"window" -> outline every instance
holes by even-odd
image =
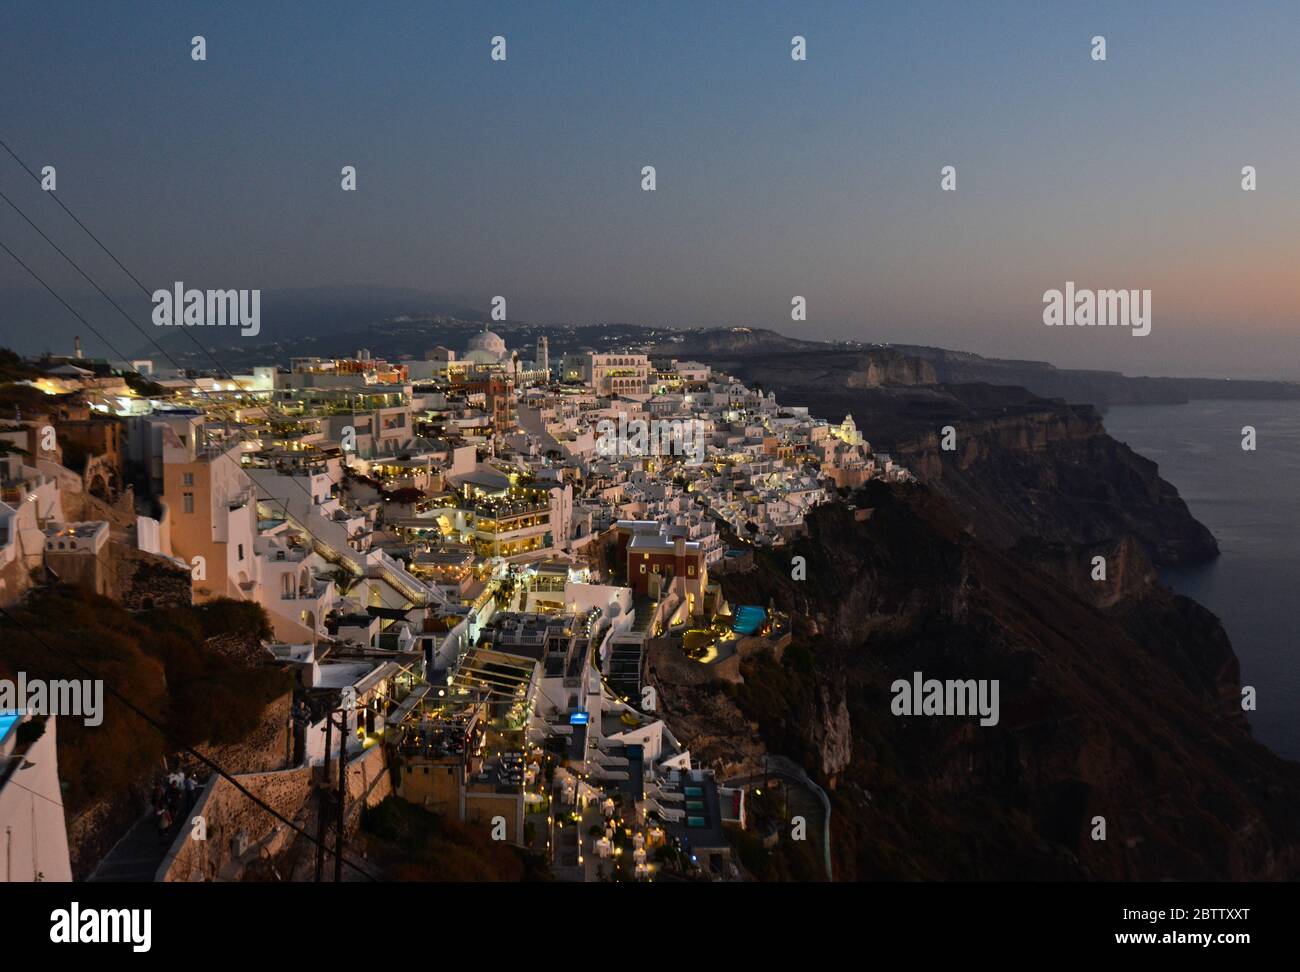
[[[688,565],[688,576],[695,577],[695,565]]]
[[[194,486],[194,476],[192,472],[184,472],[182,478],[182,484],[185,486]]]
[[[194,494],[190,492],[185,492],[183,495],[183,513],[194,513]]]
[[[237,558],[240,562],[244,560],[244,545],[240,543],[237,548],[238,555]]]
[[[640,573],[645,575],[646,571],[646,564],[642,563],[640,566]]]

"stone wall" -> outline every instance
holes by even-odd
[[[192,600],[190,572],[166,557],[145,552],[123,543],[112,541],[106,546],[112,557],[110,575],[116,589],[113,596],[128,610],[143,610],[171,606],[187,606]]]
[[[135,523],[134,491],[129,487],[116,496],[112,502],[106,502],[83,490],[80,478],[69,472],[71,480],[66,486],[60,480],[60,506],[66,522],[76,522],[104,520],[109,522],[111,537],[125,537]]]
[[[150,781],[140,781],[129,789],[95,801],[68,820],[69,846],[75,880],[84,879],[138,819],[150,800]],[[287,725],[292,696],[290,691],[267,705],[258,729],[241,742],[220,747],[201,744],[196,748],[236,774],[279,770],[286,766]],[[208,771],[201,763],[186,761],[184,767],[205,775]]]
[[[754,557],[752,548],[741,548],[744,552],[735,556],[724,556],[709,568],[710,574],[722,575],[746,572],[754,568]]]
[[[347,766],[346,780],[348,807],[348,830],[355,829],[359,821],[360,806],[374,807],[394,793],[391,774],[388,767],[385,747],[377,744],[360,755],[352,756]],[[331,791],[337,791],[337,758],[328,763],[328,778]],[[317,777],[327,771],[322,767],[316,767]]]
[[[189,815],[189,825],[182,829],[159,868],[155,880],[160,882],[238,880],[247,864],[258,859],[263,850],[272,855],[278,853],[294,835],[293,831],[242,793],[225,778],[214,776],[204,788],[197,803]],[[290,821],[299,817],[311,796],[311,767],[303,766],[294,769],[238,776],[239,784]],[[202,839],[194,839],[198,833],[193,822],[202,817]]]

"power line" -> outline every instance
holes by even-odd
[[[79,312],[74,308],[10,248],[0,240],[0,246],[24,269],[117,356],[125,360],[125,356],[97,329]],[[84,277],[130,322],[139,329],[131,317],[124,311],[60,248],[47,236],[6,196],[0,191],[0,196],[26,220]],[[278,504],[288,519],[295,519],[284,501],[273,495],[265,487],[261,487],[268,501]],[[297,525],[322,548],[328,547],[306,524],[305,519]],[[287,478],[311,499],[310,491],[295,476]],[[150,337],[155,346],[179,370],[179,366],[154,339]],[[219,454],[235,464],[242,472],[243,466],[225,450]],[[196,383],[194,389],[210,401],[220,405]],[[144,381],[149,378],[133,368],[126,369]],[[249,441],[236,429],[236,435],[240,442]],[[257,483],[249,477],[254,487],[259,488]],[[141,331],[148,337],[148,331]],[[287,416],[279,415],[284,420]]]
[[[244,795],[302,836],[315,843],[315,839],[252,794],[228,773],[208,758],[190,747],[183,747],[185,751],[197,758],[231,783]],[[1,240],[0,247],[21,266],[116,354],[121,354],[95,328],[42,278]],[[105,682],[106,690],[130,709],[135,712],[166,737],[166,733],[159,724]],[[0,611],[29,635],[49,649],[49,644],[25,626],[20,624],[7,609],[0,607]],[[379,880],[366,871],[344,858],[345,862],[372,880]],[[94,672],[74,659],[73,663],[93,676]],[[281,502],[281,506],[289,516],[288,508]],[[304,524],[303,529],[311,534]]]
[[[146,329],[142,327],[110,296],[64,251],[27,216],[9,197],[0,192],[1,197],[31,226],[85,279],[138,331],[178,370],[183,371],[178,363]],[[48,192],[58,204],[141,290],[147,297],[151,292],[53,192]],[[228,369],[186,329],[186,334],[199,350],[206,354],[217,368],[219,375],[222,371],[240,393],[247,391]],[[61,303],[81,321],[121,359],[125,357],[65,301],[59,298]],[[39,184],[41,178],[0,138],[0,145]],[[263,407],[284,423],[291,419],[277,408],[274,401],[274,388]],[[314,498],[306,486],[295,476],[288,476],[289,480],[314,502]],[[321,548],[327,548],[326,544],[312,532],[304,521],[298,524]],[[265,490],[269,499],[279,504],[287,518],[294,519],[285,503]],[[192,387],[210,401],[215,401],[196,381]],[[135,369],[129,369],[143,380],[148,380]],[[236,434],[241,441],[247,441],[237,429]],[[227,452],[221,454],[235,461]],[[42,281],[47,290],[54,291]],[[24,266],[35,277],[35,273]]]
[[[171,364],[179,370],[185,370],[180,368],[180,364],[174,360],[154,337],[146,330],[140,327],[130,315],[108,294],[56,243],[19,208],[7,195],[0,191],[0,197],[12,208],[52,247],[97,291],[130,323],[146,337]],[[117,349],[77,311],[63,299],[29,267],[25,264],[7,247],[5,247],[6,251],[16,260],[36,279],[52,294],[80,321],[87,327],[115,354],[120,358],[126,360],[124,355]],[[208,393],[196,382],[193,386],[195,391],[202,395],[210,401],[214,401]],[[310,497],[310,493],[305,485],[299,482],[296,477],[289,477],[290,481],[294,483],[305,493]],[[274,411],[276,411],[279,418],[286,421],[288,417],[277,411],[273,402],[268,401],[267,405]],[[279,502],[286,515],[290,516],[287,506],[276,498],[268,495],[268,499]],[[315,536],[305,524],[302,524],[302,528],[315,540],[323,546],[325,545]],[[241,392],[245,390],[239,382],[234,379],[227,370],[227,376],[238,388]],[[132,368],[130,371],[135,374],[143,380],[149,380],[142,374],[137,370]],[[202,349],[202,345],[187,331],[187,335]],[[214,361],[220,369],[220,363],[213,358]],[[240,441],[247,441],[241,436]],[[236,461],[231,457],[232,462]],[[66,206],[62,207],[66,210]]]
[[[184,751],[198,759],[231,783],[246,797],[300,835],[315,843],[315,839],[265,803],[253,795],[217,764],[191,747],[183,747]],[[98,337],[115,353],[120,353],[91,325],[1,240],[0,249],[3,249]],[[99,679],[113,696],[155,728],[166,738],[167,734],[162,726],[101,679]],[[0,611],[20,628],[47,648],[51,647],[34,632],[18,622],[7,609],[0,607]],[[379,880],[371,874],[340,855],[339,860],[348,864],[371,880]],[[74,658],[72,663],[94,677],[95,673]],[[281,504],[288,516],[288,509]]]
[[[0,192],[0,196],[34,229],[85,279],[126,319],[145,334],[154,345],[175,366],[179,369],[179,364],[145,331],[70,257],[6,195]],[[183,747],[185,751],[192,755],[228,781],[250,800],[300,835],[315,843],[315,839],[252,794],[221,767],[207,757],[190,747]],[[83,315],[74,308],[38,274],[11,249],[0,240],[0,248],[6,252],[44,288],[112,351],[120,357],[125,358]],[[128,700],[115,689],[105,683],[106,689],[124,705],[151,725],[166,738],[166,732],[159,723]],[[59,200],[59,204],[123,270],[148,294],[147,288],[125,268],[85,225]],[[48,644],[34,632],[24,626],[6,609],[0,608],[1,612],[15,624],[47,648]],[[336,852],[338,859],[337,863],[345,862],[371,880],[378,880],[373,875]],[[293,517],[284,502],[268,492],[268,499],[279,504],[287,516]],[[304,523],[300,523],[301,528],[322,547],[326,546]],[[1,145],[32,175],[31,171],[1,139]],[[73,663],[93,676],[95,673],[74,658]],[[211,400],[210,396],[196,383],[193,388]],[[294,477],[288,477],[306,493],[307,489]],[[149,380],[137,370],[133,368],[129,370],[143,380]],[[221,454],[235,461],[227,449]],[[220,363],[213,358],[220,369]],[[234,382],[238,387],[241,383]]]
[[[146,294],[151,293],[104,245],[96,236],[58,197],[55,191],[51,190],[47,193],[87,234]],[[39,184],[41,179],[10,147],[4,140],[0,138],[0,146]]]
[[[319,843],[315,838],[253,794],[232,775],[211,759],[192,747],[182,746],[182,750],[200,761],[232,785],[247,798],[293,831],[313,844]],[[105,690],[120,703],[156,730],[165,740],[169,734],[163,724],[136,705],[104,679],[96,677],[96,673],[79,659],[64,652],[58,652],[70,663],[103,685]],[[21,630],[51,652],[57,651],[50,643],[18,620],[7,608],[0,606],[0,613]],[[380,880],[360,866],[340,855],[338,859],[374,882]]]
[[[30,226],[103,297],[175,367],[182,372],[179,364],[146,329],[142,327],[52,239],[6,195],[0,192],[0,196]],[[127,360],[106,338],[7,246],[0,242],[0,246],[70,312],[121,359]],[[56,203],[136,285],[147,296],[152,295],[149,290],[54,192],[49,192]],[[186,750],[225,777],[250,799],[300,834],[315,842],[311,837],[253,796],[226,773],[197,751]],[[219,374],[223,372],[239,392],[248,391],[220,361],[191,334],[186,335],[215,365]],[[39,185],[40,179],[4,140],[0,138],[0,145]],[[282,421],[288,421],[289,417],[279,410],[274,401],[274,389],[265,404],[266,410]],[[268,499],[279,505],[287,517],[294,519],[285,502],[264,489]],[[298,524],[323,550],[329,547],[307,527],[305,520]],[[111,688],[113,694],[157,728],[156,724]],[[314,502],[311,492],[295,476],[289,476],[291,480]],[[195,381],[192,388],[211,402],[216,401]],[[230,449],[221,453],[242,469],[242,465],[230,455]],[[336,851],[336,865],[345,859],[339,847]],[[349,865],[360,871],[372,880],[376,879],[349,861]],[[129,370],[147,382],[147,377],[133,368]],[[235,432],[240,441],[247,441],[239,428]],[[6,610],[4,615],[13,618]]]
[[[61,809],[65,809],[62,803],[44,795],[20,783],[11,775],[8,779],[4,781],[5,785],[13,785],[28,792],[34,796],[46,801]],[[14,757],[21,759],[24,757]]]
[[[52,190],[47,193],[60,207],[135,284],[143,294],[151,297],[152,293],[116,256]],[[131,316],[127,314],[64,253],[37,228],[38,232],[50,242],[78,272],[118,310],[128,322],[148,338],[153,345],[179,370],[180,366],[144,328],[140,327]],[[199,350],[207,355],[220,372],[224,371],[226,378],[234,383],[239,391],[246,391],[227,367],[223,366],[213,353],[200,342],[188,330],[183,329],[184,333]],[[40,178],[12,149],[4,140],[0,138],[0,146],[39,184]],[[271,396],[266,405],[278,414],[281,419],[289,419],[283,413],[279,413]],[[16,206],[5,197],[6,201],[17,210]],[[27,221],[35,228],[35,224]]]

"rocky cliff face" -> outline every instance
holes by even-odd
[[[991,358],[963,351],[902,344],[878,345],[851,344],[839,345],[800,340],[759,328],[728,328],[685,333],[679,341],[663,344],[655,350],[663,355],[699,357],[725,366],[770,370],[779,379],[782,356],[798,355],[790,364],[796,372],[815,362],[818,367],[841,374],[877,372],[879,381],[897,386],[986,384],[1022,387],[1039,396],[1092,405],[1102,410],[1114,404],[1178,404],[1196,398],[1251,399],[1300,399],[1300,383],[1276,381],[1131,376],[1109,371],[1058,368],[1045,361]],[[863,377],[843,377],[843,387],[870,387]]]
[[[1116,372],[1079,369],[1061,369],[1042,361],[996,359],[968,353],[921,346],[893,345],[898,352],[930,362],[940,383],[989,383],[1020,386],[1040,396],[1063,399],[1072,403],[1089,403],[1103,410],[1111,405],[1138,404],[1179,404],[1195,398],[1251,399],[1292,399],[1300,397],[1300,386],[1292,382],[1195,378],[1133,377]]]
[[[941,430],[897,440],[893,447],[896,457],[916,475],[948,497],[972,533],[1000,546],[1055,544],[1069,549],[1113,547],[1135,538],[1157,566],[1198,562],[1217,555],[1218,547],[1209,531],[1193,518],[1174,487],[1159,477],[1157,466],[1107,434],[1094,408],[1046,402],[996,414],[973,414],[945,423],[953,429],[954,450],[944,450]]]
[[[732,603],[774,600],[794,617],[797,639],[781,665],[755,660],[743,669],[747,684],[730,696],[746,727],[756,724],[764,745],[796,757],[827,784],[834,781],[836,874],[842,878],[986,878],[1225,879],[1296,877],[1300,872],[1300,766],[1279,759],[1251,739],[1240,712],[1235,656],[1215,618],[1192,602],[1151,584],[1102,608],[1026,560],[971,536],[943,498],[925,487],[874,486],[854,499],[874,512],[864,521],[842,506],[822,508],[809,519],[810,537],[784,554],[760,556],[756,570],[724,578]],[[1001,712],[996,726],[980,726],[976,718],[893,715],[891,683],[919,671],[927,678],[998,680]],[[807,556],[807,580],[790,579],[789,557]],[[744,748],[753,744],[747,727],[732,734]],[[1095,840],[1099,817],[1105,820],[1105,840]],[[842,691],[847,728],[834,699]]]
[[[815,414],[835,422],[849,413],[876,450],[891,453],[918,477],[944,495],[969,529],[995,545],[1010,548],[1019,544],[1106,548],[1134,538],[1157,567],[1202,561],[1217,555],[1217,546],[1209,531],[1192,517],[1174,487],[1159,477],[1157,466],[1108,435],[1096,408],[1044,399],[1018,387],[977,384],[936,385],[934,364],[890,349],[876,349],[860,354],[816,352],[750,356],[718,362],[745,380],[777,392],[778,400],[807,404]],[[947,429],[955,449],[943,449]]]
[[[813,391],[820,390],[872,389],[889,386],[914,387],[936,385],[939,380],[935,367],[929,362],[890,348],[850,349],[829,349],[822,345],[795,345],[774,350],[765,345],[749,346],[733,346],[729,343],[723,346],[706,345],[692,349],[716,368],[767,389],[798,388]]]
[[[890,451],[921,479],[918,485],[868,488],[809,517],[809,537],[786,550],[758,554],[755,569],[722,578],[731,603],[769,603],[791,614],[797,636],[781,662],[755,657],[740,665],[741,685],[695,684],[694,700],[726,699],[734,728],[715,722],[708,753],[723,766],[732,750],[751,760],[755,747],[793,757],[835,791],[833,842],[839,878],[1247,879],[1300,877],[1300,769],[1252,741],[1241,709],[1238,662],[1214,615],[1159,584],[1155,568],[1214,557],[1215,541],[1150,462],[1107,435],[1096,408],[1040,398],[1022,388],[966,382],[980,364],[874,349],[718,356],[718,366],[835,422],[850,412],[877,451]],[[997,681],[1001,708],[997,725],[982,726],[976,717],[893,714],[891,686],[919,671],[925,678]],[[807,558],[807,580],[792,581],[790,557]],[[942,448],[947,426],[955,435],[955,449]]]

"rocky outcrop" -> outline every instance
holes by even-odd
[[[1117,546],[1127,539],[1136,539],[1156,566],[1201,562],[1216,555],[1219,548],[1210,532],[1193,518],[1174,487],[1159,477],[1157,466],[1107,434],[1097,412],[1090,407],[1045,402],[1001,415],[969,415],[944,424],[952,428],[956,449],[943,450],[941,429],[893,443],[894,455],[917,476],[947,497],[973,534],[1007,549],[1022,543],[1056,545],[1076,551]]]
[[[821,680],[817,685],[815,697],[814,718],[808,725],[809,740],[818,756],[817,774],[828,783],[828,788],[835,789],[838,775],[851,764],[853,753],[852,725],[845,692],[841,683]]]
[[[292,691],[288,691],[267,705],[255,730],[236,742],[220,744],[204,743],[196,748],[231,773],[263,773],[288,768],[292,759],[292,737],[290,727],[290,713],[292,702]],[[207,769],[197,761],[182,760],[196,772],[204,773]],[[211,640],[204,650],[212,650]]]
[[[1110,608],[1130,597],[1146,594],[1159,579],[1158,573],[1141,543],[1130,535],[1116,539],[1076,547],[1025,540],[1015,546],[1014,554],[1056,578],[1070,588],[1074,594],[1097,607]]]
[[[146,552],[124,543],[111,540],[108,545],[110,590],[108,594],[130,611],[145,611],[163,607],[185,606],[192,603],[191,573],[171,558]]]
[[[1040,397],[1090,404],[1103,411],[1111,405],[1182,403],[1194,398],[1239,399],[1300,399],[1300,383],[1236,379],[1133,377],[1111,371],[1058,368],[1044,361],[991,358],[968,352],[903,344],[877,345],[850,344],[840,345],[794,339],[773,331],[756,328],[733,328],[688,332],[681,341],[656,348],[663,355],[700,357],[733,374],[749,373],[751,380],[760,381],[804,381],[807,376],[799,373],[810,365],[839,377],[830,379],[842,387],[857,388],[885,385],[905,386],[983,384],[1021,387]],[[783,379],[780,373],[782,357],[792,358],[789,363],[796,374]]]
[[[693,762],[730,774],[761,760],[766,748],[754,734],[756,728],[742,712],[734,699],[735,683],[717,678],[712,669],[689,660],[682,650],[667,639],[655,639],[647,643],[647,670],[650,681],[656,688],[660,714],[674,734],[692,751]]]
[[[933,367],[927,362],[900,354],[888,348],[854,356],[854,366],[845,377],[848,388],[875,388],[894,384],[911,385],[926,385],[935,384],[937,380]]]
[[[1192,517],[1174,487],[1159,477],[1157,466],[1108,435],[1096,408],[1045,399],[1016,386],[935,383],[936,365],[889,347],[862,352],[805,352],[718,359],[718,363],[745,380],[777,392],[778,400],[805,403],[820,417],[836,422],[850,413],[874,449],[892,454],[919,478],[943,494],[968,528],[990,543],[1009,549],[1025,541],[1072,548],[1115,545],[1130,537],[1138,541],[1156,566],[1195,563],[1217,555],[1217,546],[1209,531]],[[945,438],[956,448],[944,449]]]
[[[1300,766],[1281,760],[1251,738],[1240,713],[1237,664],[1221,625],[1205,610],[1153,583],[1102,607],[1023,558],[971,536],[945,500],[930,488],[874,485],[853,499],[875,512],[865,521],[843,506],[822,507],[809,518],[810,536],[787,553],[762,555],[754,572],[723,577],[725,593],[735,603],[771,598],[796,621],[796,638],[781,666],[756,660],[744,668],[746,685],[729,696],[741,713],[731,737],[742,750],[752,746],[750,724],[769,748],[793,756],[828,783],[837,753],[849,756],[836,777],[833,841],[837,878],[1279,879],[1300,876]],[[934,678],[997,680],[1001,707],[996,725],[981,726],[976,718],[893,715],[891,685],[917,671]],[[852,745],[840,748],[816,714],[822,685],[842,687]],[[792,581],[788,565],[792,553],[807,557],[808,579]],[[1107,838],[1093,839],[1098,818],[1105,818]]]
[[[753,749],[753,725],[764,748],[791,756],[835,788],[834,869],[839,878],[1259,879],[1300,875],[1300,770],[1252,740],[1240,706],[1239,666],[1222,627],[1209,611],[1161,586],[1155,569],[1213,557],[1217,544],[1150,462],[1107,435],[1097,408],[1044,399],[1022,388],[932,380],[970,378],[974,364],[913,356],[910,367],[894,348],[718,358],[729,371],[835,422],[849,412],[877,451],[889,451],[921,480],[910,487],[873,483],[838,506],[820,508],[808,519],[809,536],[789,549],[757,555],[754,569],[719,577],[731,603],[775,603],[791,615],[796,637],[782,664],[756,657],[740,666],[744,683],[723,693],[739,712],[731,739],[738,752]],[[1000,719],[987,727],[974,718],[893,715],[891,686],[917,672],[938,679],[975,679],[1000,685]],[[807,557],[807,580],[792,581],[788,561],[795,555]],[[709,747],[719,761],[727,760],[727,737],[715,733]],[[848,746],[835,699],[835,690],[844,692]],[[1102,818],[1108,837],[1093,839]]]
[[[1180,404],[1195,398],[1234,399],[1300,399],[1300,384],[1292,382],[1195,378],[1133,377],[1110,371],[1057,368],[1047,362],[990,358],[974,354],[922,346],[892,345],[899,352],[932,364],[937,382],[950,384],[969,383],[988,383],[1019,386],[1045,398],[1059,398],[1072,403],[1087,403],[1103,410],[1112,405],[1145,404]]]

